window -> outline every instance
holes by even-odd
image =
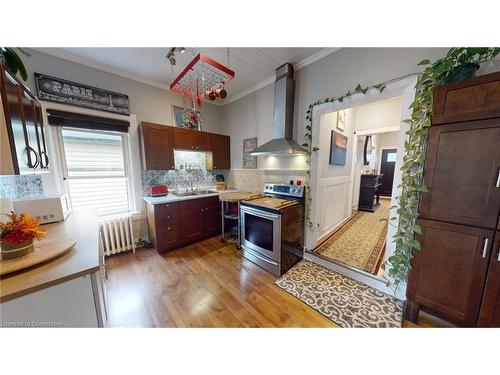
[[[63,171],[72,203],[73,208],[93,206],[98,210],[100,216],[105,216],[122,213],[129,211],[129,196],[127,167],[125,161],[126,137],[123,133],[76,129],[62,127],[59,134],[60,138]]]
[[[396,158],[397,154],[396,152],[388,152],[386,157],[386,162],[396,162]]]

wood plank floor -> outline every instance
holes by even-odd
[[[153,249],[138,249],[135,254],[130,252],[120,254],[107,258],[107,296],[110,327],[338,327],[316,311],[274,285],[276,277],[240,256],[240,251],[232,244],[222,244],[218,236],[204,241],[160,255]],[[415,325],[407,322],[404,326],[411,327]]]

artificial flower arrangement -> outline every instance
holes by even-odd
[[[38,220],[31,217],[28,213],[24,213],[17,215],[14,211],[9,214],[5,214],[10,218],[5,222],[0,222],[0,239],[2,259],[10,259],[26,255],[34,251],[33,240],[35,239],[40,240],[47,233],[40,228]]]

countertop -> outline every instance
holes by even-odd
[[[99,270],[98,216],[94,209],[83,209],[73,210],[65,221],[51,224],[43,225],[42,228],[47,231],[46,239],[63,238],[72,238],[76,240],[76,245],[67,253],[60,257],[41,265],[3,277],[0,281],[0,303],[28,294],[95,272]]]
[[[214,196],[218,196],[223,193],[233,192],[237,192],[240,190],[221,190],[214,193],[208,194],[204,194],[189,196],[181,197],[169,192],[168,195],[160,197],[152,197],[146,196],[142,198],[148,203],[153,205],[157,204],[170,203],[181,201],[210,197]]]

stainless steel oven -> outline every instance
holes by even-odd
[[[241,246],[252,252],[254,256],[259,257],[268,262],[277,266],[281,259],[281,215],[278,213],[269,212],[261,209],[245,206],[241,206],[240,212],[241,218]]]

